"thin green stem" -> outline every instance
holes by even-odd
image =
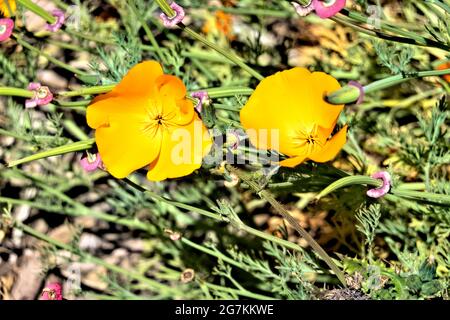
[[[68,97],[84,96],[100,94],[107,93],[114,89],[115,85],[117,84],[113,84],[111,85],[97,86],[79,89],[78,90],[61,92],[58,93],[59,96]]]
[[[34,94],[33,92],[25,89],[9,87],[0,87],[0,96],[12,96],[28,98],[32,98]]]
[[[19,44],[31,51],[43,57],[44,57],[54,64],[68,71],[81,76],[85,76],[89,75],[88,73],[77,69],[63,62],[62,62],[48,54],[39,49],[34,47],[22,39],[19,35],[15,34],[14,35],[14,36]]]
[[[205,89],[206,90],[210,98],[220,98],[231,97],[235,96],[242,95],[248,96],[252,94],[254,90],[250,88],[242,87],[217,87],[219,88],[215,88]]]
[[[227,292],[252,299],[261,300],[273,300],[274,298],[250,292],[246,290],[240,290],[221,286],[209,283],[203,282],[202,283],[202,284],[214,290]]]
[[[336,265],[326,252],[303,227],[301,227],[297,220],[277,201],[269,191],[265,190],[261,190],[259,186],[253,181],[242,171],[228,164],[226,167],[228,171],[235,174],[251,188],[255,192],[263,199],[269,202],[272,206],[307,242],[313,249],[319,257],[323,259],[325,262],[335,274],[344,286],[346,286],[345,278],[343,273]]]
[[[49,150],[32,155],[21,159],[12,161],[8,163],[8,167],[14,167],[19,165],[37,160],[51,157],[73,152],[86,150],[91,148],[95,144],[95,139],[86,140],[69,144]]]
[[[433,76],[440,76],[450,74],[450,68],[448,69],[440,70],[422,71],[409,74],[402,75],[402,74],[391,76],[381,80],[376,81],[364,87],[364,91],[366,94],[391,87],[413,79],[426,77]],[[326,96],[326,99],[329,103],[338,105],[342,104],[346,104],[354,102],[358,100],[360,93],[359,89],[357,87],[348,85],[338,90],[333,92],[332,92]]]
[[[16,0],[18,4],[19,4],[31,11],[42,18],[50,24],[52,24],[56,23],[57,19],[46,10],[33,2],[34,1],[28,0]]]
[[[136,17],[137,17],[141,24],[148,38],[156,52],[159,58],[163,63],[165,66],[168,62],[160,47],[149,27],[142,15],[139,13],[135,3],[134,0],[129,3],[130,7]]]
[[[125,182],[134,188],[140,191],[148,194],[157,201],[161,201],[179,208],[195,212],[218,221],[225,221],[221,215],[202,209],[196,207],[173,201],[169,199],[160,196],[138,185],[129,179],[124,179],[124,183]],[[239,229],[244,231],[255,236],[269,241],[274,242],[282,246],[296,251],[303,252],[303,250],[300,246],[296,244],[274,236],[256,229],[250,227],[242,223],[236,224]]]
[[[200,41],[205,45],[216,51],[235,64],[240,67],[247,72],[252,76],[261,81],[265,78],[251,67],[250,67],[234,54],[231,53],[224,49],[209,41],[199,34],[190,28],[182,24],[178,25],[189,35],[196,40]]]

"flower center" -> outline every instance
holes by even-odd
[[[321,1],[324,6],[327,7],[331,7],[335,5],[336,0],[323,0]]]
[[[41,87],[37,92],[37,97],[40,99],[46,98],[49,93],[49,91],[47,87]]]
[[[147,116],[148,114],[147,120],[143,124],[143,131],[148,135],[152,137],[156,136],[160,129],[168,129],[171,119],[170,114],[164,113],[164,110],[160,102],[156,101],[151,101],[147,109]]]
[[[158,125],[162,125],[164,121],[163,117],[161,116],[163,115],[157,115],[156,119],[155,120],[157,121]]]
[[[318,133],[319,127],[315,123],[311,128],[305,129],[307,128],[302,127],[297,130],[293,139],[294,146],[297,148],[302,149],[302,153],[308,155],[312,153],[318,149],[323,147],[323,144]]]
[[[2,25],[4,24],[0,25],[0,35],[4,34],[5,33],[7,29],[6,25]]]

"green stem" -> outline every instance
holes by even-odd
[[[222,222],[224,221],[224,218],[218,214],[209,211],[185,204],[173,201],[169,199],[160,196],[138,185],[129,179],[124,179],[124,182],[128,184],[134,188],[140,191],[148,194],[157,201],[161,201],[179,208],[198,213],[214,220]],[[250,234],[268,241],[274,242],[282,246],[296,251],[303,252],[303,250],[300,246],[296,244],[274,236],[256,229],[250,227],[242,223],[235,224],[240,229],[245,231]]]
[[[247,72],[252,76],[261,81],[265,78],[252,68],[246,64],[239,58],[235,55],[220,47],[204,38],[204,37],[197,33],[193,30],[187,27],[180,23],[180,27],[189,35],[193,38],[203,43],[203,44],[216,51],[235,64],[240,67]]]
[[[273,300],[274,298],[250,292],[246,290],[240,290],[221,286],[209,283],[203,282],[202,284],[214,290],[220,291],[224,291],[230,293],[256,300]]]
[[[68,97],[85,96],[89,95],[93,95],[107,93],[113,90],[116,85],[117,84],[113,84],[111,85],[97,86],[79,89],[79,90],[60,92],[58,94],[59,96]]]
[[[369,185],[378,188],[382,186],[380,180],[372,178],[366,176],[354,175],[355,176],[350,176],[342,178],[332,183],[320,192],[314,199],[318,200],[333,192],[338,189],[346,187],[352,185]]]
[[[81,141],[62,146],[49,150],[42,152],[8,163],[8,167],[14,167],[26,163],[37,160],[51,157],[73,152],[86,150],[91,148],[95,144],[95,139],[91,139],[87,140]]]
[[[248,8],[236,7],[238,8],[230,7],[217,7],[213,6],[206,9],[209,11],[217,11],[219,10],[228,13],[236,15],[252,15],[262,17],[270,17],[285,18],[289,18],[295,15],[291,12],[282,11],[278,10],[260,9],[254,8]]]
[[[231,97],[241,95],[246,95],[248,96],[252,94],[254,90],[250,88],[240,87],[217,87],[219,88],[214,88],[206,89],[207,93],[210,98],[218,98]]]
[[[391,189],[390,194],[400,197],[405,198],[431,202],[442,205],[450,205],[450,195],[443,194],[439,194],[427,192],[415,191],[418,187],[422,188],[424,184],[417,184],[417,183],[409,187],[405,184],[401,185],[397,188]],[[334,182],[328,186],[317,195],[314,199],[318,200],[331,193],[338,189],[349,186],[354,185],[365,185],[372,186],[377,188],[381,187],[382,183],[380,180],[371,178],[366,176],[355,175],[342,178]]]
[[[186,26],[181,22],[178,26],[189,35],[196,40],[201,42],[208,47],[216,51],[235,64],[240,67],[254,77],[259,80],[265,79],[264,77],[256,71],[243,62],[240,58],[233,54],[209,41],[199,34],[190,28]],[[166,0],[155,0],[163,12],[169,17],[174,17],[175,13],[168,4]]]
[[[424,37],[416,33],[406,30],[404,30],[396,26],[393,26],[379,19],[379,24],[380,30],[384,30],[405,37],[403,38],[380,33],[378,30],[372,30],[364,28],[365,29],[377,37],[387,40],[397,41],[420,46],[434,47],[439,48],[445,50],[450,50],[450,47],[444,44]],[[357,12],[344,9],[340,11],[340,14],[331,19],[341,23],[340,17],[345,16],[349,18],[351,22],[358,22],[366,24],[370,22],[369,20],[370,18],[363,15]],[[364,27],[358,26],[362,28]]]
[[[148,25],[141,14],[139,13],[135,3],[134,0],[129,3],[129,4],[135,16],[137,17],[141,24],[148,38],[156,52],[159,58],[163,63],[165,66],[168,62],[160,47],[149,27]]]
[[[19,44],[31,51],[39,55],[44,57],[54,64],[68,71],[81,76],[85,76],[89,75],[89,74],[85,72],[71,66],[63,62],[62,62],[48,54],[39,49],[34,47],[22,39],[19,35],[15,34],[14,35],[14,36]]]
[[[432,193],[428,192],[415,191],[409,190],[405,190],[393,189],[391,192],[392,194],[403,198],[419,200],[424,201],[431,202],[442,205],[449,206],[450,206],[450,195]]]
[[[28,98],[32,98],[34,94],[33,92],[25,89],[8,87],[0,87],[0,96],[12,96]]]
[[[79,37],[80,38],[90,41],[107,45],[117,45],[117,44],[114,40],[110,39],[104,39],[97,37],[93,35],[90,35],[79,32],[73,30],[65,29],[64,32],[71,36]]]
[[[253,181],[244,173],[241,170],[237,169],[230,165],[227,165],[226,167],[228,171],[237,175],[241,179],[256,192],[263,199],[269,202],[272,206],[307,242],[310,245],[320,258],[322,258],[325,262],[335,274],[344,286],[346,286],[345,278],[343,273],[336,265],[326,252],[303,227],[301,227],[297,220],[275,199],[271,193],[266,190],[261,190],[259,186]]]
[[[184,244],[189,246],[197,250],[215,257],[218,259],[223,261],[229,264],[237,267],[243,270],[247,270],[249,268],[247,268],[243,265],[235,260],[227,256],[222,253],[197,244],[193,242],[186,238],[182,237],[180,241]]]
[[[52,24],[56,23],[57,19],[46,10],[33,2],[34,1],[28,0],[16,0],[16,2],[34,13],[42,18],[50,24]]]
[[[448,69],[440,70],[422,71],[414,73],[407,75],[396,75],[380,80],[374,82],[364,87],[365,94],[388,88],[402,83],[413,79],[432,76],[440,76],[450,74],[450,68]],[[359,89],[354,86],[348,85],[338,90],[330,93],[326,97],[326,99],[329,103],[338,105],[342,104],[346,104],[354,102],[358,100],[360,93]]]

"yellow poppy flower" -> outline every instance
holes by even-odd
[[[181,80],[174,76],[164,74],[160,64],[155,61],[146,61],[135,66],[111,92],[97,97],[87,109],[87,122],[91,128],[96,129],[95,137],[100,156],[107,170],[116,178],[124,178],[134,171],[149,165],[147,178],[152,181],[158,181],[185,176],[190,174],[201,166],[202,158],[209,152],[212,142],[206,128],[195,111],[192,102],[186,98],[186,89]]]
[[[277,73],[261,81],[247,103],[240,112],[241,123],[247,131],[251,142],[259,149],[276,150],[290,157],[280,162],[280,166],[293,167],[309,159],[318,162],[326,162],[334,158],[346,142],[347,127],[343,128],[330,139],[330,136],[335,126],[343,105],[332,105],[323,100],[326,93],[337,90],[340,86],[337,80],[322,72],[309,72],[306,68],[296,68]]]
[[[14,0],[0,0],[0,12],[6,17],[10,17],[10,13],[14,14],[16,10],[16,1]],[[9,5],[9,9],[8,7]]]

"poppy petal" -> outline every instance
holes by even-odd
[[[148,130],[144,130],[143,125],[147,119],[143,116],[139,115],[128,115],[125,117],[120,114],[111,114],[109,120],[109,125],[97,128],[95,136],[97,146],[103,162],[107,170],[115,177],[120,179],[124,178],[137,169],[142,168],[154,161],[157,157],[161,149],[162,135],[162,129]]]
[[[99,99],[88,107],[86,113],[87,123],[91,128],[96,129],[101,126],[109,125],[109,119],[111,115],[122,115],[135,114],[145,115],[146,111],[145,107],[148,103],[147,99],[134,96],[120,96],[112,97],[116,94],[111,94],[112,98],[107,98]]]
[[[306,157],[304,156],[297,156],[299,157],[294,157],[286,159],[280,162],[279,163],[280,166],[285,167],[293,168],[300,164],[306,160]]]
[[[335,158],[340,151],[346,143],[346,137],[348,126],[345,126],[336,134],[328,141],[326,143],[323,149],[309,156],[309,160],[310,159],[316,162],[321,162],[321,163],[329,161]]]
[[[128,95],[150,95],[153,91],[156,81],[163,73],[162,67],[158,62],[154,61],[145,61],[134,66],[121,81],[112,91],[118,94]]]
[[[212,140],[208,133],[206,128],[196,115],[194,119],[189,125],[171,130],[165,130],[163,136],[163,140],[159,157],[150,165],[147,178],[152,181],[161,181],[170,178],[176,178],[188,175],[200,167],[202,163],[202,158],[208,154],[212,144]]]

